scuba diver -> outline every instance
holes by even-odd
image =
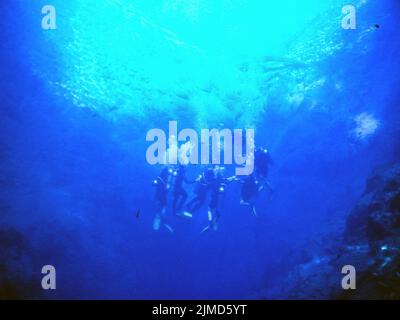
[[[255,151],[254,156],[254,172],[251,174],[242,178],[236,178],[235,180],[239,181],[242,183],[240,204],[249,206],[251,209],[253,214],[257,217],[257,214],[255,206],[255,202],[257,198],[259,193],[263,190],[266,185],[269,190],[271,195],[274,191],[267,179],[269,171],[269,165],[273,164],[272,159],[268,150],[259,146]]]
[[[270,184],[267,179],[268,178],[269,168],[270,165],[273,165],[273,161],[268,150],[264,148],[260,147],[255,150],[254,157],[254,163],[255,173],[261,184],[260,189],[260,191],[264,188],[265,184],[272,193],[274,191],[273,190]]]
[[[227,178],[224,178],[225,171],[224,167],[215,166],[214,170],[215,178],[212,183],[210,187],[211,193],[210,201],[208,209],[208,217],[209,225],[204,228],[201,232],[201,234],[211,229],[217,231],[218,227],[217,223],[221,215],[220,208],[220,199],[224,200],[226,188],[228,184],[236,179],[236,176],[231,177]]]
[[[153,181],[153,185],[155,188],[155,198],[157,205],[157,210],[156,215],[153,222],[153,229],[157,231],[159,230],[161,225],[162,221],[165,217],[167,206],[167,197],[168,191],[170,187],[169,182],[170,175],[173,171],[167,167],[164,167],[158,177]],[[169,225],[164,223],[163,225],[169,230],[167,231],[173,232],[173,229]]]
[[[273,162],[269,152],[267,149],[260,147],[255,150],[254,155],[254,167],[256,172],[260,179],[266,180],[269,172],[269,165],[273,164]]]
[[[249,206],[251,208],[252,212],[257,217],[257,213],[255,207],[255,201],[257,197],[259,192],[261,191],[262,187],[256,177],[254,173],[252,174],[247,176],[241,180],[242,185],[241,192],[241,197],[240,204]]]
[[[207,193],[215,179],[215,173],[212,168],[208,168],[195,180],[196,184],[194,191],[196,195],[187,205],[187,210],[183,214],[188,217],[192,217],[194,212],[202,207],[206,200]]]
[[[187,193],[183,187],[183,183],[192,184],[196,181],[191,181],[187,179],[186,174],[186,169],[185,165],[179,164],[173,172],[172,174],[173,180],[173,199],[172,210],[175,215],[180,216],[185,216],[185,213],[181,214],[181,210],[187,199]]]

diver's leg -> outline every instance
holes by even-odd
[[[212,227],[214,231],[217,231],[218,229],[218,222],[220,217],[220,213],[216,208],[213,218],[212,223]]]
[[[168,201],[167,203],[167,196],[166,194],[162,196],[161,196],[156,199],[157,201],[157,205],[158,207],[156,215],[153,222],[153,228],[154,230],[158,230],[160,229],[161,221],[166,218],[165,217],[167,208]]]
[[[183,216],[190,218],[192,218],[193,214],[194,211],[196,207],[199,200],[199,196],[197,194],[186,206],[186,210],[183,210]]]
[[[187,199],[187,192],[185,190],[181,189],[180,192],[180,200],[177,206],[177,211],[179,212],[181,210],[185,203]]]
[[[202,234],[210,230],[218,231],[218,225],[217,223],[220,216],[220,215],[219,211],[215,208],[211,209],[209,206],[208,211],[208,218],[209,224],[201,231],[201,235]]]
[[[274,190],[269,181],[266,181],[265,184],[268,188],[271,194],[272,193],[274,192]]]
[[[195,204],[198,200],[198,196],[195,196],[187,205],[187,209],[191,212],[193,207],[194,207]]]
[[[201,235],[202,234],[210,230],[212,226],[213,217],[213,213],[211,208],[209,206],[207,214],[208,216],[208,225],[201,231]]]
[[[177,201],[175,209],[175,215],[179,217],[190,218],[192,218],[192,207],[196,198],[191,201],[187,206],[187,210],[182,210],[182,206],[183,207],[185,203],[187,198],[187,194],[185,190],[181,189],[179,193],[179,198],[177,197],[178,200]]]
[[[199,210],[203,205],[205,201],[206,200],[201,197],[198,197],[198,198],[196,202],[193,206],[191,212],[191,213],[195,213],[194,212]]]
[[[206,201],[207,195],[207,194],[205,191],[204,193],[200,195],[198,204],[196,210],[198,210],[203,206],[204,206]]]
[[[172,210],[173,214],[177,214],[178,208],[177,210],[177,206],[179,198],[179,193],[177,192],[175,192],[173,196]]]
[[[153,221],[153,230],[157,231],[160,229],[162,216],[164,216],[166,208],[160,203],[159,202],[158,207],[155,217]]]
[[[170,225],[164,222],[163,224],[162,221],[165,221],[165,219],[167,208],[167,203],[166,199],[161,203],[161,207],[159,212],[154,221],[153,225],[153,229],[155,230],[159,230],[162,223],[162,224],[169,232],[173,233],[174,231]]]

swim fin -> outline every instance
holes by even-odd
[[[204,228],[201,232],[201,234],[203,234],[210,230],[210,226],[208,226]]]
[[[161,219],[159,215],[158,215],[154,218],[153,225],[153,230],[158,231],[160,228],[161,223]]]
[[[193,216],[193,214],[187,211],[183,211],[181,215],[182,216],[188,218],[192,218]]]
[[[171,232],[172,233],[174,233],[174,231],[171,226],[167,225],[169,224],[164,224],[164,227],[168,229],[167,230]]]
[[[252,208],[252,212],[256,218],[258,216],[254,205],[250,207]]]

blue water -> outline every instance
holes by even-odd
[[[287,298],[279,288],[294,267],[322,254],[327,243],[334,243],[343,228],[346,217],[364,188],[366,179],[376,167],[399,161],[399,135],[400,5],[397,0],[353,1],[357,8],[357,30],[341,29],[341,7],[348,2],[336,0],[314,1],[209,0],[205,1],[151,0],[51,1],[57,10],[57,30],[41,30],[41,9],[48,1],[1,1],[0,152],[0,230],[11,235],[11,244],[2,239],[0,278],[9,279],[19,293],[28,297],[60,298],[189,299],[230,299]],[[274,161],[268,177],[275,193],[262,193],[257,202],[258,217],[254,217],[248,208],[239,204],[240,185],[234,184],[228,187],[218,231],[199,235],[207,221],[207,208],[203,207],[191,220],[175,218],[168,212],[168,221],[174,230],[173,235],[165,229],[155,232],[152,227],[156,207],[152,182],[161,169],[146,162],[146,132],[153,128],[167,128],[168,120],[177,120],[179,128],[256,128],[256,145],[268,148]],[[40,270],[47,263],[57,268],[57,290],[37,293],[42,276]],[[200,165],[188,167],[188,176],[194,178],[204,169]]]

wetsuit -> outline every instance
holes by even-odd
[[[212,169],[208,169],[196,180],[197,182],[196,186],[195,191],[196,196],[188,203],[187,207],[189,211],[189,212],[193,213],[199,209],[204,205],[206,199],[207,193],[215,178],[215,177],[214,173]]]

